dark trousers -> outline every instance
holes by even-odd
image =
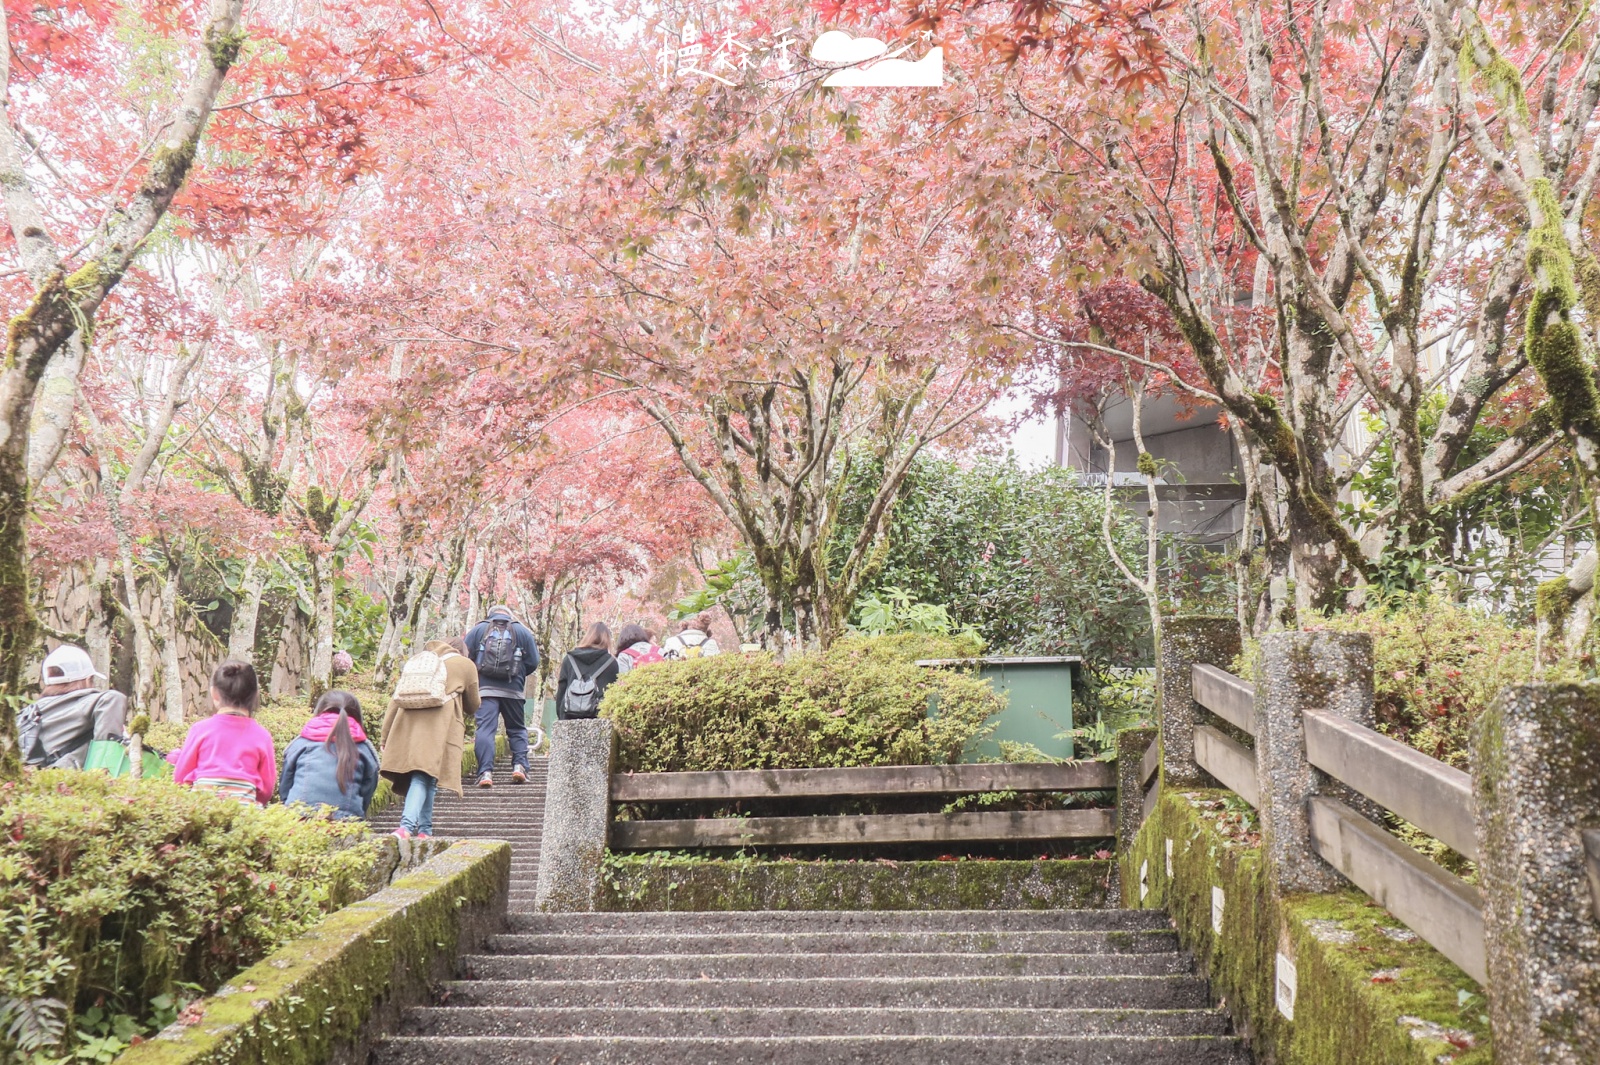
[[[500,719],[504,718],[513,767],[521,767],[525,770],[529,767],[528,732],[525,721],[525,699],[494,696],[484,696],[476,715],[475,751],[478,777],[491,771],[495,752],[495,740]]]

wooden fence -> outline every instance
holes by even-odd
[[[1345,802],[1322,794],[1310,798],[1309,815],[1313,848],[1318,855],[1480,983],[1487,981],[1483,904],[1478,890],[1422,855]],[[1474,805],[1470,775],[1352,721],[1330,713],[1308,710],[1303,714],[1307,760],[1319,770],[1470,859],[1477,858]],[[1261,805],[1255,751],[1209,723],[1194,728],[1194,761],[1253,806]],[[1251,684],[1211,665],[1194,665],[1192,679],[1195,702],[1241,732],[1255,735],[1254,693]],[[1591,844],[1591,857],[1600,849],[1600,839]]]
[[[681,818],[656,820],[616,820],[611,827],[611,847],[622,850],[667,848],[1107,839],[1116,833],[1116,813],[1114,809],[1085,808],[1068,810],[758,817]],[[614,774],[611,779],[612,803],[715,803],[792,798],[862,798],[1007,792],[1077,792],[1115,789],[1115,767],[1101,762],[1067,764],[1023,763],[633,774]]]

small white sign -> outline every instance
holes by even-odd
[[[1174,842],[1169,838],[1165,840],[1165,862],[1166,874],[1169,879],[1173,877],[1174,873],[1173,868]]]
[[[1294,1016],[1297,977],[1295,964],[1281,952],[1276,957],[1276,1004],[1279,1011],[1285,1018],[1292,1021]]]
[[[1144,901],[1149,892],[1148,883],[1148,860],[1141,863],[1139,878],[1140,900]]]
[[[1212,925],[1214,932],[1219,935],[1222,933],[1225,902],[1225,895],[1223,889],[1219,886],[1214,886],[1212,890]]]

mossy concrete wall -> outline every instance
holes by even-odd
[[[336,911],[305,935],[283,947],[186,1012],[186,1018],[121,1055],[120,1065],[365,1065],[372,1040],[396,1025],[403,1010],[427,1002],[434,982],[450,977],[458,953],[477,949],[503,925],[510,871],[510,846],[500,841],[462,841],[367,899]]]
[[[1095,909],[1105,907],[1112,862],[1099,860],[1060,861],[781,861],[754,859],[709,859],[649,855],[623,857],[609,856],[604,865],[600,909],[616,911],[1015,909]]]
[[[1478,984],[1362,894],[1354,890],[1273,898],[1252,813],[1225,790],[1164,791],[1149,820],[1120,860],[1125,906],[1168,909],[1182,940],[1252,1046],[1258,1065],[1487,1065],[1491,1064],[1486,1001]],[[1276,993],[1277,957],[1281,951],[1296,969],[1292,1021],[1279,1012]],[[1222,888],[1221,933],[1214,931],[1214,888]],[[1168,871],[1168,840],[1171,844],[1171,875]]]

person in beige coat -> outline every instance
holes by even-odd
[[[397,795],[404,799],[401,823],[395,834],[402,839],[425,839],[431,837],[434,796],[440,786],[462,795],[461,770],[465,721],[473,718],[480,704],[477,670],[460,638],[430,641],[425,648],[443,657],[446,671],[446,698],[443,706],[423,709],[405,709],[392,699],[382,726],[383,748],[379,774],[390,781]]]

